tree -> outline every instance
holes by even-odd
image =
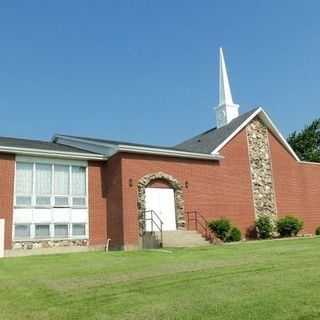
[[[320,162],[320,118],[315,120],[309,125],[307,125],[304,129],[299,132],[294,131],[294,132],[290,134],[287,140],[300,159],[300,160],[307,161],[316,162]]]

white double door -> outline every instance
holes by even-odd
[[[159,217],[163,223],[162,229],[167,231],[172,230],[176,230],[176,222],[175,205],[174,190],[165,188],[146,188],[146,218],[149,219],[151,218],[151,213],[147,211],[153,210]],[[150,220],[146,220],[146,231],[158,231],[154,224],[153,227]],[[154,221],[159,224],[157,217],[154,217]]]

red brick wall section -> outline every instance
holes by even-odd
[[[14,183],[15,160],[15,156],[6,154],[0,154],[0,218],[5,219],[5,249],[11,249],[12,245],[12,230],[13,208]]]
[[[247,143],[246,135],[245,131],[241,131],[220,153],[226,158],[220,162],[215,161],[197,160],[154,156],[150,155],[128,154],[122,154],[122,179],[124,242],[126,246],[137,245],[138,241],[137,198],[137,184],[140,178],[147,174],[160,171],[164,172],[176,178],[185,186],[185,182],[188,181],[188,188],[184,187],[185,211],[197,210],[209,220],[218,218],[224,216],[229,218],[244,234],[253,223],[254,219],[254,214],[249,166]],[[129,179],[133,180],[133,186],[130,188]]]
[[[89,161],[88,166],[89,209],[89,239],[90,245],[103,245],[106,243],[107,233],[107,206],[106,187],[105,183],[106,179],[105,175],[106,173],[106,163],[97,161]]]
[[[108,238],[110,238],[110,247],[114,249],[119,249],[123,248],[124,244],[123,223],[123,205],[122,201],[123,197],[122,192],[122,180],[121,155],[116,155],[110,159],[107,164],[106,176],[105,181],[106,181],[108,202],[107,203],[107,224]]]
[[[303,233],[314,233],[317,226],[320,226],[320,164],[306,164],[297,162],[283,147],[275,137],[269,132],[269,140],[271,149],[274,180],[275,186],[278,215],[281,217],[285,215],[290,214],[300,217],[304,220],[304,228]]]

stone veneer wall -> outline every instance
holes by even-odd
[[[79,239],[75,239],[73,240],[53,240],[23,241],[17,241],[13,243],[13,249],[24,249],[29,250],[27,249],[45,248],[64,247],[68,247],[72,246],[73,247],[88,246],[88,240]]]
[[[146,175],[139,180],[138,184],[138,188],[137,193],[138,191],[137,199],[139,226],[140,232],[140,236],[142,236],[144,232],[144,213],[146,209],[145,206],[145,189],[152,181],[157,180],[165,180],[174,191],[175,197],[175,205],[177,229],[184,229],[185,227],[184,208],[184,204],[182,186],[180,182],[173,177],[165,173],[161,172],[157,172]]]
[[[255,119],[246,127],[248,146],[251,175],[253,194],[253,198],[256,218],[266,215],[271,217],[273,221],[275,220],[277,213],[273,180],[271,156],[268,135],[268,130],[264,124],[258,119]]]

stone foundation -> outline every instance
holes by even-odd
[[[13,242],[13,249],[16,250],[26,250],[37,249],[42,248],[42,249],[46,248],[67,247],[79,247],[88,246],[88,240],[82,240],[78,239],[80,240],[50,240],[28,241],[17,241]]]
[[[258,119],[254,119],[246,128],[247,135],[249,156],[251,175],[255,213],[256,218],[267,215],[274,221],[277,214],[272,169],[271,156],[268,135],[268,130],[264,124]]]

